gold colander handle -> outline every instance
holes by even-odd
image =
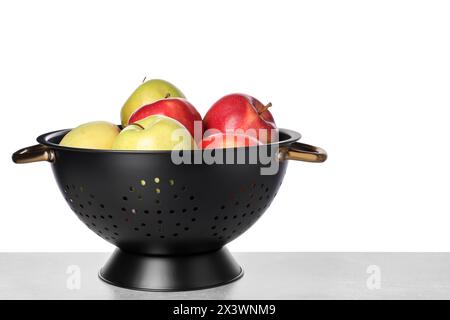
[[[280,147],[279,154],[279,158],[281,161],[288,160],[295,160],[300,161],[320,163],[326,161],[327,157],[327,154],[325,150],[321,148],[306,144],[297,142],[294,142],[288,146]]]
[[[43,145],[39,144],[33,146],[27,147],[19,150],[13,153],[12,158],[13,162],[19,164],[36,162],[43,161],[53,162],[55,158],[54,151]]]

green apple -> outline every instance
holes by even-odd
[[[168,97],[174,97],[185,98],[184,94],[176,87],[172,84],[164,80],[156,79],[152,79],[154,80],[149,80],[140,85],[131,95],[128,99],[123,106],[121,110],[121,123],[124,128],[127,124],[130,117],[134,111],[143,106]]]
[[[190,133],[181,123],[174,119],[161,115],[153,115],[133,123],[124,128],[116,138],[113,144],[112,148],[116,150],[184,150],[195,149],[196,145]]]
[[[103,121],[95,121],[93,122],[85,123],[73,129],[68,133],[64,137],[59,144],[62,146],[93,149],[111,149],[112,145],[120,130],[117,126],[109,122]]]

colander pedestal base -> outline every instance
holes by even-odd
[[[154,291],[175,291],[194,290],[223,285],[238,279],[243,275],[243,270],[236,262],[228,250],[224,247],[216,251],[206,253],[191,255],[173,255],[169,256],[157,255],[144,255],[126,252],[117,248],[99,273],[99,277],[110,284],[121,287],[132,289]]]

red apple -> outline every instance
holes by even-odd
[[[200,148],[205,149],[231,148],[235,147],[239,147],[256,146],[261,144],[257,139],[251,136],[243,134],[229,134],[217,133],[204,138],[199,145]]]
[[[204,118],[203,122],[205,129],[215,129],[224,133],[229,132],[233,132],[238,129],[245,131],[245,133],[254,136],[263,143],[268,143],[272,141],[272,130],[276,129],[275,121],[268,109],[272,104],[264,105],[256,99],[246,94],[231,94],[221,98],[209,109]],[[252,134],[247,132],[250,129],[257,131]],[[265,134],[262,133],[261,129],[264,129]]]
[[[180,122],[189,131],[196,141],[200,141],[202,139],[203,133],[201,126],[202,119],[199,113],[193,105],[183,98],[165,98],[141,107],[132,114],[128,122],[130,124],[153,115],[164,115]],[[194,125],[194,121],[198,121],[199,127],[198,137],[195,137]]]

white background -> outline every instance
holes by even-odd
[[[19,1],[0,2],[0,56],[1,164],[0,251],[88,251],[111,250],[112,246],[87,229],[70,210],[57,189],[49,164],[14,165],[9,157],[16,149],[33,144],[38,134],[95,120],[106,120],[118,123],[121,105],[143,78],[163,78],[177,84],[202,114],[221,96],[234,92],[245,92],[274,105],[272,111],[279,126],[301,131],[304,142],[320,145],[329,152],[329,160],[325,164],[291,163],[279,194],[265,215],[246,233],[229,245],[234,251],[421,251],[450,251],[450,170],[449,129],[450,111],[450,3],[445,1],[168,1]]]

